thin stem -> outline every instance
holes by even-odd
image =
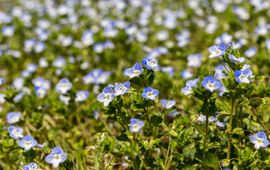
[[[233,117],[235,113],[236,109],[236,101],[234,97],[233,97],[232,101],[231,110],[229,124],[228,128],[229,134],[228,142],[227,153],[227,159],[230,160],[231,156],[231,142],[232,138],[231,134],[233,127]]]
[[[203,161],[205,158],[207,145],[209,130],[208,126],[209,124],[209,116],[207,113],[206,118],[205,129],[205,133],[204,143],[203,154]]]

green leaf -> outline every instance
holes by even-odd
[[[241,128],[236,128],[234,129],[233,129],[232,133],[235,134],[239,135],[243,135],[244,133],[243,129]]]
[[[205,165],[214,169],[219,169],[219,161],[217,156],[213,153],[208,153],[207,152],[206,157],[204,161]]]

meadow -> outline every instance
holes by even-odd
[[[66,170],[124,170],[128,169],[171,170],[255,170],[270,169],[270,77],[270,0],[92,0],[18,0],[10,1],[0,0],[0,170],[49,170],[53,169]]]

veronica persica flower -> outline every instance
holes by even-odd
[[[40,98],[44,98],[47,92],[47,89],[43,87],[35,87],[35,89],[34,90],[36,95]]]
[[[215,91],[216,90],[221,88],[222,86],[221,82],[214,77],[212,76],[207,76],[207,78],[206,76],[202,82],[202,85],[203,87],[211,92]]]
[[[198,78],[196,79],[190,80],[186,82],[186,86],[185,87],[181,89],[181,92],[185,95],[189,95],[193,93],[193,88],[196,88],[199,80]]]
[[[149,87],[145,87],[147,88],[144,88],[142,95],[142,97],[147,99],[154,100],[155,100],[156,96],[160,95],[159,94],[159,91],[156,89]]]
[[[54,168],[56,168],[60,165],[59,164],[64,162],[67,158],[67,154],[65,153],[64,152],[60,147],[54,147],[49,155],[46,156],[45,161],[50,164],[52,164]]]
[[[219,44],[221,45],[216,45],[212,46],[208,49],[211,54],[210,53],[209,58],[216,58],[223,55],[224,53],[225,55],[226,49],[226,45],[224,44]]]
[[[39,168],[37,164],[33,162],[32,162],[28,164],[23,167],[23,170],[41,170],[43,169]]]
[[[7,115],[7,122],[8,124],[12,124],[16,123],[20,120],[21,114],[21,112],[9,112]]]
[[[64,78],[60,80],[56,86],[56,91],[62,94],[63,94],[67,93],[72,87],[72,84],[68,79]]]
[[[149,57],[147,57],[143,59],[142,62],[142,63],[147,69],[155,71],[159,70],[159,66],[157,58]]]
[[[130,78],[137,77],[143,72],[142,65],[141,64],[137,62],[132,68],[129,68],[125,70],[124,74]]]
[[[130,124],[128,126],[130,127],[130,131],[136,133],[137,133],[143,128],[144,124],[145,123],[141,120],[135,118],[131,118],[133,119],[130,119]]]
[[[78,102],[82,102],[86,100],[89,96],[89,92],[85,90],[80,90],[82,91],[78,91],[76,94],[76,96],[75,101]]]
[[[100,93],[97,97],[97,99],[98,101],[103,103],[105,107],[109,105],[109,104],[114,98],[114,93],[112,88],[110,87],[105,87],[102,92],[103,93]]]
[[[230,55],[229,58],[232,62],[237,63],[241,63],[245,62],[245,58],[241,57],[237,58],[233,55]]]
[[[270,144],[269,140],[268,140],[266,135],[265,132],[259,132],[255,134],[250,136],[251,137],[249,137],[251,141],[254,145],[255,148],[258,149],[261,147],[266,147]]]
[[[18,145],[22,148],[23,148],[27,151],[31,149],[33,147],[37,145],[38,143],[32,136],[28,135],[24,137],[23,136],[23,140],[22,138],[18,143]]]
[[[174,100],[161,99],[160,102],[163,108],[168,109],[169,109],[175,105],[176,103],[176,101]]]
[[[117,96],[122,95],[128,92],[130,88],[130,83],[128,80],[127,82],[120,84],[122,83],[117,83],[114,87],[114,91],[115,91],[114,95]]]
[[[83,78],[84,83],[87,84],[102,84],[106,83],[111,74],[112,73],[108,71],[104,71],[101,69],[97,69],[99,68],[95,69],[90,72],[85,76]]]
[[[0,77],[0,85],[2,85],[5,81],[5,79]]]
[[[249,83],[251,82],[251,78],[252,78],[254,77],[252,72],[249,68],[245,68],[247,69],[238,70],[234,72],[235,78],[236,76],[236,81],[239,83]]]
[[[21,127],[9,126],[8,129],[9,134],[11,138],[16,139],[24,137],[23,136],[23,129]]]

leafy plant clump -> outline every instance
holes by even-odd
[[[68,170],[107,169],[155,169],[212,170],[270,169],[269,139],[270,135],[270,84],[269,80],[270,48],[270,2],[266,0],[185,0],[181,1],[163,0],[100,0],[96,1],[84,0],[79,1],[73,0],[56,1],[52,0],[19,0],[1,3],[0,5],[0,169],[11,170],[17,169],[30,170],[64,169]]]

